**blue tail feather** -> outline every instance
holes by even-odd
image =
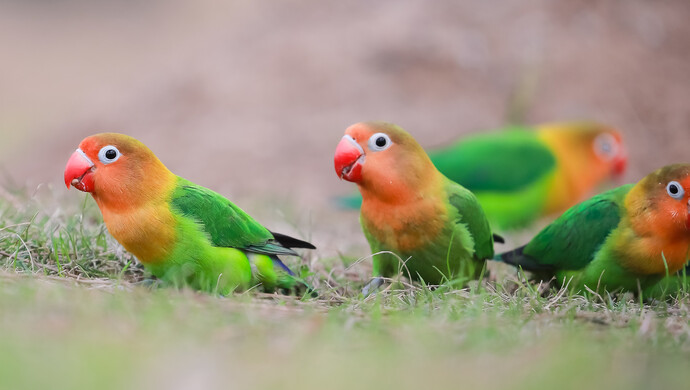
[[[278,266],[281,268],[291,276],[295,276],[294,272],[289,269],[277,256],[271,256],[271,258],[273,262],[273,264]]]

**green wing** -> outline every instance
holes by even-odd
[[[262,226],[251,217],[220,194],[190,182],[179,177],[177,186],[172,195],[171,202],[172,208],[183,216],[195,220],[209,236],[214,246],[235,248],[257,253],[272,255],[297,255],[297,253],[282,245],[269,230]]]
[[[472,136],[463,139],[447,147],[430,151],[429,156],[439,171],[445,175],[451,180],[460,184],[473,192],[491,191],[496,192],[507,192],[518,191],[538,181],[555,169],[556,161],[552,152],[536,137],[534,132],[526,129],[517,128],[510,131]]]
[[[583,269],[593,260],[594,256],[611,232],[618,226],[621,216],[622,201],[633,185],[629,184],[609,191],[596,196],[569,209],[559,218],[544,229],[525,246],[503,254],[499,255],[498,259],[510,264],[521,266],[525,269],[534,271],[577,270]]]
[[[468,230],[474,241],[475,257],[480,260],[492,258],[494,254],[493,243],[493,235],[488,221],[485,214],[476,197],[470,191],[447,179],[446,186],[446,190],[448,194],[448,203],[455,211],[456,224],[463,224]]]

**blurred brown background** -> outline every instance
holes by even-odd
[[[63,165],[83,136],[102,131],[124,132],[142,140],[177,174],[223,193],[253,215],[295,226],[306,234],[329,230],[343,220],[356,230],[356,216],[333,211],[329,197],[352,190],[352,184],[338,181],[332,167],[332,153],[345,127],[357,121],[377,119],[388,120],[404,126],[425,146],[438,145],[466,133],[497,127],[514,120],[531,124],[558,120],[591,119],[615,125],[627,136],[631,158],[630,181],[661,165],[690,159],[690,0],[456,1],[323,1],[319,0],[253,1],[158,1],[0,0],[0,170],[7,184],[32,187],[45,182],[60,189]]]

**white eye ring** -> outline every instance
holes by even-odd
[[[685,193],[684,189],[679,182],[675,181],[670,181],[667,185],[666,189],[669,196],[677,200],[679,200],[683,199]]]
[[[108,164],[112,163],[116,161],[120,158],[121,154],[115,146],[109,145],[100,149],[98,156],[99,160],[104,164]]]
[[[619,147],[618,142],[612,134],[608,133],[602,133],[595,138],[594,143],[594,151],[597,156],[607,161],[613,159],[617,155],[619,151]]]
[[[368,146],[370,150],[375,151],[382,151],[388,148],[392,145],[392,141],[388,135],[384,133],[377,133],[372,135],[368,141]]]

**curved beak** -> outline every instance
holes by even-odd
[[[344,135],[336,148],[334,158],[334,163],[336,174],[342,179],[353,182],[358,182],[361,178],[361,171],[365,156],[364,151],[360,145],[349,135]]]
[[[69,190],[70,184],[77,189],[86,192],[93,192],[93,178],[94,164],[85,154],[81,149],[77,149],[70,157],[65,168],[64,175],[65,184]]]

